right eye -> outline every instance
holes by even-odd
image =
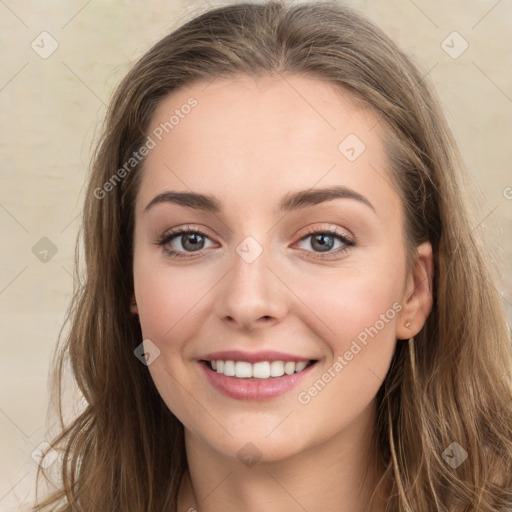
[[[165,233],[155,244],[162,247],[163,252],[172,257],[176,258],[187,257],[187,253],[193,253],[201,251],[205,245],[206,239],[210,239],[205,232],[197,228],[176,228]]]

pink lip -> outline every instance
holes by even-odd
[[[226,376],[211,369],[206,362],[200,361],[199,363],[209,383],[219,392],[231,398],[242,400],[262,401],[268,399],[284,394],[297,386],[316,365],[310,365],[300,372],[288,375],[266,379],[244,379]],[[228,358],[224,356],[217,358],[223,360],[235,360]],[[272,360],[282,360],[280,357]],[[286,361],[291,359],[284,358]],[[247,361],[247,359],[238,359],[243,360]],[[263,359],[267,361],[270,359]]]
[[[222,351],[211,353],[199,358],[199,359],[211,361],[221,360],[226,361],[230,360],[233,361],[243,361],[253,363],[264,361],[285,361],[283,362],[292,361],[294,362],[309,361],[315,358],[300,357],[296,355],[273,351],[246,352],[238,350],[230,350],[228,351]]]

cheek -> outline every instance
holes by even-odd
[[[353,280],[345,276],[344,280],[333,280],[323,288],[325,293],[318,292],[311,296],[311,308],[320,313],[321,319],[329,328],[331,332],[323,338],[328,344],[332,356],[324,364],[321,371],[297,389],[296,400],[299,405],[297,417],[316,425],[318,419],[322,426],[317,425],[318,430],[326,439],[354,421],[372,403],[388,371],[396,345],[395,324],[401,305],[398,301],[399,295],[398,287],[393,279],[380,280],[378,289],[374,286],[375,280],[371,278],[358,278]],[[322,332],[326,332],[326,328],[322,328]]]
[[[378,265],[361,265],[339,269],[334,269],[330,272],[304,274],[294,279],[294,289],[299,297],[304,297],[304,303],[317,317],[322,336],[335,341],[331,344],[335,350],[343,349],[345,343],[376,324],[379,331],[387,333],[394,324],[398,312],[401,308],[401,291],[403,285],[399,262],[395,261],[393,267],[389,261]]]
[[[169,409],[183,421],[190,417],[198,416],[200,412],[192,413],[188,394],[179,392],[184,388],[192,391],[193,385],[183,363],[189,340],[199,336],[202,323],[199,317],[208,290],[212,288],[203,272],[197,270],[193,271],[184,267],[171,268],[160,260],[156,262],[154,255],[145,255],[145,257],[135,258],[134,267],[134,281],[139,317],[143,338],[149,339],[158,346],[161,355],[148,368],[156,388]]]
[[[355,412],[360,407],[361,403],[374,397],[389,368],[396,343],[396,324],[401,307],[402,274],[401,269],[402,257],[397,253],[393,258],[383,258],[379,264],[374,259],[374,265],[355,266],[323,275],[318,274],[301,281],[301,289],[297,292],[298,296],[307,297],[306,304],[317,317],[317,334],[326,342],[331,358],[326,362],[321,382],[311,380],[300,389],[306,394],[298,402],[304,404],[314,400],[320,411],[329,410],[329,404],[343,404],[342,411],[349,412],[352,403]],[[342,415],[336,406],[332,410],[334,423]]]
[[[144,338],[159,340],[161,344],[165,340],[179,339],[195,325],[194,317],[200,309],[201,303],[216,282],[210,274],[204,271],[199,266],[181,266],[175,264],[171,267],[162,255],[151,254],[141,249],[136,249],[134,261],[134,285],[140,323]]]

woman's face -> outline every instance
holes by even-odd
[[[242,77],[197,83],[173,93],[160,103],[152,120],[147,147],[148,152],[136,204],[134,268],[135,296],[151,375],[164,402],[205,450],[228,457],[260,455],[267,460],[279,460],[364,427],[372,422],[376,394],[387,373],[398,338],[409,338],[419,331],[425,318],[415,309],[418,280],[407,272],[401,201],[391,184],[377,116],[328,84],[299,76],[254,78]],[[302,370],[292,362],[316,361]],[[208,361],[220,361],[215,372]],[[177,234],[178,228],[193,233]]]

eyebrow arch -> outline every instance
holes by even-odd
[[[342,198],[354,199],[364,204],[370,208],[375,212],[375,208],[367,198],[350,188],[343,186],[334,186],[332,187],[304,190],[286,194],[282,199],[280,203],[280,211],[287,212],[304,208],[335,199]],[[166,191],[154,197],[146,207],[144,211],[146,212],[157,204],[164,203],[173,203],[182,206],[217,214],[222,212],[222,207],[220,201],[212,195],[208,195],[192,192],[184,192]]]
[[[335,199],[341,198],[342,199],[346,198],[356,200],[371,208],[375,213],[375,209],[371,202],[364,196],[352,189],[344,186],[334,186],[332,187],[312,189],[286,194],[283,198],[280,204],[280,210],[286,212],[311,206]]]

